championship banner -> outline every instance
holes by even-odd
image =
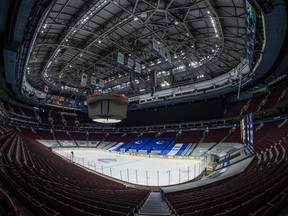
[[[243,143],[251,147],[253,147],[254,143],[253,141],[254,137],[253,130],[253,114],[251,113],[247,114],[249,115],[244,116],[240,123],[241,137]]]
[[[124,54],[119,52],[118,51],[117,62],[117,66],[122,68],[124,65]]]
[[[46,85],[45,84],[44,91],[44,92],[49,93],[50,90],[48,86]]]
[[[136,61],[135,68],[135,72],[136,72],[140,74],[141,72],[141,64],[140,64],[137,62]]]
[[[87,74],[83,73],[82,73],[81,77],[81,81],[80,85],[82,86],[86,86],[87,84],[87,78],[88,78]]]
[[[160,48],[160,54],[163,59],[166,60],[166,50],[165,52],[164,48]]]
[[[248,142],[250,146],[253,146],[254,144],[253,139],[254,141],[253,126],[253,114],[251,113],[249,113],[248,118],[249,118],[248,122],[249,124],[248,128],[249,130],[248,135],[249,133],[249,142]]]
[[[253,60],[253,56],[255,43],[256,27],[256,23],[257,15],[255,8],[252,5],[249,0],[246,0],[245,3],[245,12],[246,30],[246,57],[249,63],[250,69]]]
[[[169,52],[167,52],[167,60],[171,65],[172,63],[171,56]]]
[[[245,126],[245,118],[241,119],[240,123],[240,127],[241,139],[243,143],[246,143],[246,139]]]
[[[91,76],[91,84],[92,86],[96,86],[96,77],[95,76]]]
[[[152,54],[156,55],[163,63],[167,62],[169,63],[168,67],[170,68],[172,64],[171,54],[167,51],[166,50],[163,46],[163,45],[160,44],[157,40],[153,38],[152,45]]]
[[[104,88],[105,82],[103,79],[100,79],[99,82],[99,86],[100,88]]]
[[[132,59],[130,58],[128,58],[128,62],[127,66],[130,72],[132,71],[133,65],[134,63]]]
[[[152,44],[153,50],[153,51],[157,56],[159,53],[159,44],[157,40],[153,38]]]

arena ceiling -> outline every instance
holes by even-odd
[[[31,48],[27,63],[26,73],[26,80],[35,88],[42,91],[47,84],[54,94],[65,95],[71,98],[86,94],[92,91],[90,84],[92,75],[98,79],[96,89],[98,89],[100,79],[105,82],[104,91],[124,93],[130,97],[143,94],[151,93],[151,71],[156,71],[156,91],[196,83],[214,78],[226,73],[237,66],[245,58],[246,36],[244,9],[244,1],[234,0],[219,0],[215,1],[203,0],[138,0],[134,1],[124,0],[104,0],[100,1],[90,0],[57,0],[47,12],[35,33],[35,40]],[[153,40],[171,56],[171,63],[166,59],[153,54]],[[124,54],[124,68],[117,65],[118,52]],[[82,73],[88,76],[87,86],[80,86]],[[141,65],[141,74],[134,72],[136,62]],[[128,58],[132,60],[134,66],[131,71],[127,66]]]

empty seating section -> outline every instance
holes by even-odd
[[[109,134],[106,138],[105,140],[111,142],[116,142],[120,140],[122,135],[124,134],[120,133],[109,133]]]
[[[129,187],[89,172],[67,161],[52,153],[50,149],[27,137],[17,131],[12,131],[5,134],[0,137],[0,145],[3,156],[4,169],[1,169],[0,178],[22,202],[34,211],[38,215],[80,215],[92,215],[105,215],[109,216],[118,215],[133,215],[148,196],[149,191]]]
[[[279,96],[280,97],[283,91],[283,89],[276,89],[274,90],[269,92],[268,95],[266,103],[265,101],[262,102],[265,102],[262,107],[262,109],[264,109],[272,107],[276,105],[280,102]]]
[[[288,124],[286,120],[283,124],[283,120],[277,120],[279,121],[268,122],[264,123],[263,127],[254,133],[254,141],[256,150],[260,152],[265,151],[271,147],[271,144],[275,144],[279,142],[279,140],[280,140],[288,134]]]
[[[188,148],[189,144],[187,143],[183,143],[183,144],[178,143],[176,144],[171,144],[161,153],[162,155],[173,156],[181,156],[184,151]]]
[[[51,121],[49,119],[49,115],[53,120],[53,125],[64,126],[64,125],[71,126],[76,126],[75,121],[78,117],[76,115],[72,113],[71,115],[61,115],[63,114],[56,112],[58,111],[49,111],[42,109],[34,109],[34,110],[22,107],[19,107],[7,102],[3,103],[7,111],[20,115],[28,117],[29,119],[40,123],[44,125],[51,125]]]
[[[177,132],[163,132],[163,134],[162,132],[160,136],[163,137],[176,137],[177,136]]]
[[[182,156],[188,148],[192,145],[193,147],[194,144],[183,143],[179,150],[178,151],[175,155],[176,156]],[[168,155],[172,153],[170,152],[169,152]]]
[[[141,149],[143,149],[144,146],[151,141],[151,138],[137,138],[121,146],[120,148],[125,150],[126,152],[128,149],[132,149],[137,151]]]
[[[280,104],[288,99],[288,95],[287,93],[288,89],[287,85],[288,83],[288,79],[277,86],[276,87],[272,87],[269,91],[261,94],[250,99],[239,101],[230,104],[226,107],[225,116],[228,117],[232,117],[237,116],[251,112],[255,112],[266,109],[271,108],[279,104]]]
[[[235,102],[231,104],[230,103],[226,109],[225,113],[224,113],[226,117],[230,117],[239,116],[242,108],[243,108],[247,101],[238,101],[240,102]]]
[[[64,116],[63,114],[63,117],[66,121],[67,122],[67,126],[75,126],[75,124],[76,116],[70,115],[66,115]]]
[[[103,148],[104,150],[113,151],[118,151],[119,150],[121,146],[125,144],[125,142],[111,142],[111,143],[107,145]]]
[[[76,132],[70,132],[71,137],[75,140],[86,140],[87,138],[87,137],[86,133]]]
[[[271,155],[269,152],[264,152],[259,155],[246,170],[239,174],[221,181],[200,187],[171,193],[166,193],[165,196],[176,214],[185,216],[192,215],[224,215],[228,216],[233,215],[257,215],[266,216],[275,215],[288,203],[288,189],[287,184],[288,178],[287,174],[288,170],[288,163],[287,156],[283,158],[284,151],[277,152],[273,150]],[[278,128],[276,126],[276,129],[266,133],[265,137],[266,137],[272,140]],[[286,134],[282,131],[277,135],[277,139],[282,136],[287,136],[287,128],[282,130],[286,130]],[[266,143],[266,148],[274,148],[274,142],[270,142],[270,144]],[[267,125],[272,126],[273,122]],[[277,125],[278,121],[274,123]]]
[[[10,132],[12,129],[10,127],[0,124],[0,133],[3,134]]]
[[[38,134],[37,135],[37,131],[31,128],[32,129],[28,128],[21,128],[21,133],[22,133],[29,137],[34,139],[38,139],[40,138]]]
[[[25,119],[31,121],[37,121],[34,114],[32,110],[17,106],[14,105],[5,101],[2,102],[4,103],[2,103],[7,111],[11,113],[13,116],[21,119]]]
[[[32,117],[36,119],[36,117],[34,112],[35,111],[30,109],[24,108],[19,108],[21,113],[22,113],[23,116],[24,114],[29,117]]]
[[[288,93],[287,95],[288,86],[287,88],[288,82],[288,80],[287,80],[280,85],[275,87],[275,88],[271,90],[269,97],[266,103],[263,108],[263,109],[272,107],[276,105],[280,104],[284,101],[288,99]]]
[[[5,108],[8,112],[15,112],[14,106],[10,105],[10,103],[6,101],[3,101],[3,104]]]
[[[137,153],[146,154],[153,150],[155,154],[174,156],[189,156],[192,151],[197,147],[197,143],[202,145],[198,147],[204,147],[202,143],[211,143],[215,144],[222,140],[225,142],[241,142],[239,127],[232,131],[230,126],[226,128],[213,128],[205,130],[203,129],[178,132],[165,132],[157,135],[157,133],[146,133],[142,134],[136,133],[111,133],[79,131],[65,132],[58,129],[50,130],[51,131],[32,129],[23,129],[35,139],[52,140],[57,139],[55,140],[61,141],[61,145],[66,140],[65,146],[69,145],[70,141],[86,141],[84,142],[77,142],[76,145],[86,146],[95,145],[99,149],[103,149],[111,151],[118,151],[127,152],[128,150],[143,151]],[[166,137],[169,135],[175,135],[172,137]]]
[[[75,121],[74,116],[63,116],[60,114],[56,112],[43,110],[38,110],[37,112],[36,110],[36,115],[38,115],[41,120],[41,123],[45,125],[51,125],[56,126],[54,125],[61,126],[75,126]]]
[[[64,122],[63,124],[61,115],[55,112],[51,112],[51,114],[50,114],[53,120],[53,124],[55,125],[64,126]]]
[[[229,129],[231,128],[222,128],[216,129],[218,128],[211,130],[210,130],[207,134],[202,142],[210,143],[211,142],[216,142],[216,143],[221,141],[225,136],[229,134]]]
[[[229,135],[226,137],[225,142],[230,142],[230,143],[234,142],[238,143],[242,143],[240,129],[239,127],[236,127],[234,131],[230,131]]]
[[[198,143],[201,139],[203,136],[203,134],[204,130],[194,130],[192,131],[186,131],[182,132],[182,133],[177,139],[177,143]]]
[[[149,132],[151,133],[147,132],[143,134],[142,137],[146,137],[155,138],[157,134],[158,133],[153,132]]]
[[[8,195],[5,191],[0,188],[0,215],[19,216],[18,211],[17,209]]]
[[[175,146],[177,144],[171,144],[160,154],[165,155],[167,155]]]
[[[67,132],[58,131],[54,131],[54,135],[57,140],[71,140],[71,139]]]
[[[124,134],[118,133],[111,134],[94,132],[85,133],[70,132],[71,137],[64,131],[55,131],[33,130],[29,128],[14,129],[0,124],[0,146],[4,168],[1,169],[0,178],[23,202],[37,214],[44,215],[133,215],[144,201],[148,194],[148,191],[128,187],[84,170],[52,153],[50,149],[38,143],[35,139],[52,139],[67,140],[71,139],[78,140],[91,140],[103,142],[112,142],[107,146],[117,149],[154,151],[162,155],[179,156],[188,148],[198,145],[200,150],[207,144],[217,143],[225,138],[224,142],[240,142],[240,131],[238,126],[232,129],[231,127],[205,130],[199,130],[183,131],[177,138],[177,143],[175,143],[176,133],[171,137],[155,137],[157,133],[152,133],[146,137],[147,133],[137,139],[138,133]],[[288,119],[282,119],[277,120],[254,124],[254,145],[257,155],[252,163],[246,170],[239,174],[209,185],[182,191],[166,193],[165,196],[176,215],[191,215],[275,215],[283,205],[288,202],[287,174],[288,170]],[[196,150],[192,155],[199,155]],[[127,140],[127,142],[120,142],[120,140]]]
[[[160,153],[172,142],[174,138],[172,137],[166,137],[162,138],[163,137],[159,138],[155,138],[150,141],[144,146],[140,149],[146,151],[152,151],[150,150],[157,151],[159,153]]]
[[[48,130],[37,130],[37,134],[38,134],[40,139],[47,140],[54,140],[54,138],[52,132],[55,133],[51,130],[47,131]]]
[[[251,112],[255,112],[257,111],[259,106],[263,100],[266,96],[266,94],[262,95],[264,94],[259,95],[252,98],[254,99],[251,99],[247,102],[250,102],[246,105],[248,105],[247,109],[242,111],[242,114],[246,114]]]
[[[40,117],[41,121],[42,124],[47,125],[51,125],[51,121],[50,123],[48,116],[48,111],[36,110],[38,111],[35,111],[38,116]]]
[[[91,141],[100,141],[104,140],[104,139],[106,135],[105,133],[96,133],[90,132],[88,136],[88,140]]]
[[[125,136],[121,136],[118,141],[121,142],[128,142],[138,137],[138,134],[136,133],[127,133]]]
[[[278,104],[288,100],[288,87],[286,87],[286,88],[282,93],[282,94],[279,98]]]
[[[139,137],[141,138],[136,138],[129,142],[113,142],[109,145],[104,148],[105,149],[111,151],[118,151],[127,152],[128,150],[132,150],[136,151],[140,153],[148,153],[153,150],[155,154],[174,156],[181,156],[184,151],[189,147],[189,143],[176,143],[178,144],[171,143],[175,138],[171,137],[151,138],[143,137]]]

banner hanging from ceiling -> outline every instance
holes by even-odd
[[[95,76],[91,76],[91,85],[95,87],[96,85],[96,77]]]
[[[118,52],[117,61],[117,66],[122,68],[123,66],[124,68],[124,54],[120,52]]]
[[[99,82],[99,86],[100,88],[104,88],[105,82],[103,79],[100,79]]]
[[[167,65],[168,68],[171,68],[172,64],[172,62],[171,55],[161,43],[154,38],[153,37],[152,44],[152,54],[156,55],[163,63]]]
[[[84,73],[82,73],[81,77],[81,81],[80,85],[82,86],[86,86],[87,84],[88,75]]]
[[[44,91],[44,92],[49,93],[50,90],[48,86],[46,85],[45,84]]]
[[[249,0],[245,0],[245,12],[246,30],[246,57],[249,63],[249,67],[251,68],[253,60],[254,49],[255,43],[256,27],[257,15],[256,11],[252,4],[251,4]]]
[[[136,72],[140,74],[141,72],[141,64],[137,62],[136,61],[135,68],[135,72]]]
[[[130,72],[132,71],[134,62],[131,58],[128,58],[128,62],[127,66]]]

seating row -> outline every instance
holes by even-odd
[[[18,131],[15,130],[0,137],[0,146],[3,157],[4,170],[1,171],[1,178],[14,193],[27,205],[36,213],[41,212],[41,215],[133,215],[143,203],[150,191],[146,190],[128,187],[120,183],[105,178],[83,169],[67,161],[56,155],[48,148]]]

